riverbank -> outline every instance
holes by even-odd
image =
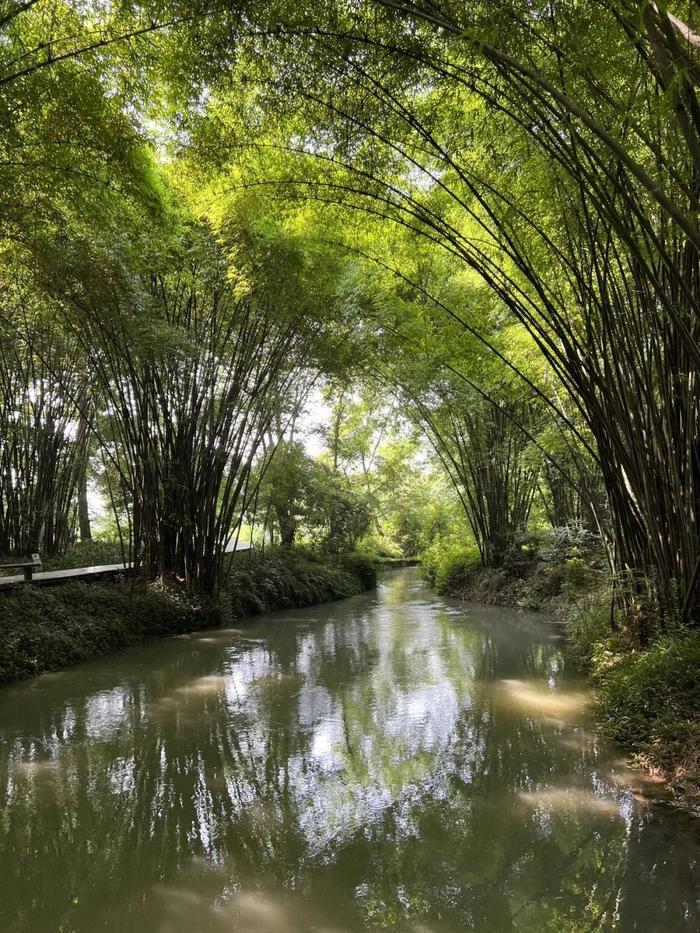
[[[569,661],[589,674],[595,687],[595,713],[601,732],[628,752],[633,764],[664,780],[679,804],[700,814],[700,632],[678,626],[661,631],[660,627],[644,645],[633,634],[633,628],[621,624],[613,631],[610,624],[611,582],[600,553],[545,555],[545,560],[532,553],[499,570],[474,567],[474,555],[466,552],[461,560],[454,557],[442,567],[436,562],[427,565],[427,575],[441,594],[467,601],[541,612],[567,624]]]
[[[251,552],[234,556],[222,592],[212,601],[194,597],[181,590],[154,585],[69,583],[53,587],[22,585],[0,595],[0,684],[62,668],[149,640],[227,625],[245,617],[286,608],[303,607],[345,598],[370,588],[376,584],[376,572],[370,559],[352,554],[332,563],[308,552],[272,552],[261,555]]]

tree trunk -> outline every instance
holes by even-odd
[[[87,485],[87,474],[84,473],[79,484],[78,493],[78,514],[80,541],[83,542],[92,540],[90,519],[88,506]]]

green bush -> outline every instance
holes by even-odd
[[[642,754],[653,765],[667,772],[682,771],[696,786],[700,780],[700,635],[695,631],[664,636],[645,650],[629,651],[616,656],[610,651],[600,652],[597,658],[595,675],[598,686],[596,705],[602,726],[607,735],[629,750]]]
[[[449,593],[454,592],[480,564],[479,552],[476,546],[465,546],[463,542],[450,538],[435,539],[431,546],[421,557],[424,576],[430,585],[436,587],[440,592]]]
[[[376,571],[372,562],[362,555],[350,555],[333,564],[325,563],[309,552],[277,552],[267,554],[243,553],[233,556],[226,584],[216,600],[196,599],[180,589],[151,586],[134,589],[128,584],[90,584],[74,582],[51,587],[20,586],[0,594],[0,683],[46,671],[54,670],[146,640],[227,624],[235,619],[275,609],[305,606],[353,595],[376,583]]]
[[[305,606],[347,597],[376,585],[376,570],[372,561],[362,555],[347,554],[333,562],[324,561],[314,552],[300,548],[289,551],[273,549],[263,554],[249,553],[236,555],[232,558],[225,580],[224,588],[231,602],[231,610],[234,617],[253,615],[270,610]]]
[[[65,554],[44,561],[42,570],[60,570],[111,564],[122,563],[123,559],[122,550],[119,541],[107,541],[94,539],[73,545]]]
[[[58,669],[144,640],[221,624],[222,618],[218,605],[192,601],[177,592],[154,588],[134,592],[126,585],[91,585],[76,582],[50,588],[29,586],[20,586],[0,596],[0,681],[8,681],[40,672]]]
[[[401,559],[404,555],[400,548],[391,542],[381,538],[375,534],[371,536],[366,536],[363,540],[359,542],[353,553],[363,555],[375,561]]]
[[[563,568],[559,565],[552,565],[541,563],[536,565],[532,575],[531,584],[531,589],[533,597],[539,604],[545,604],[550,600],[560,595],[565,579]]]
[[[604,734],[641,758],[643,763],[672,777],[688,796],[699,795],[700,778],[700,632],[683,630],[663,636],[645,648],[635,647],[625,624],[613,632],[610,627],[610,593],[599,593],[575,611],[569,628],[570,642],[569,653],[575,663],[591,671],[597,687],[596,702],[597,719]]]
[[[581,589],[591,582],[594,577],[594,573],[586,562],[586,561],[579,557],[572,557],[565,560],[562,565],[563,584],[571,590]]]
[[[359,580],[362,589],[367,590],[376,587],[378,578],[378,560],[371,554],[358,551],[344,556],[341,562],[342,569],[343,569]]]
[[[536,550],[538,560],[548,563],[560,564],[570,558],[598,556],[602,550],[600,539],[580,523],[573,522],[567,525],[548,529],[539,535]]]
[[[577,666],[585,670],[591,670],[605,647],[611,648],[615,641],[610,626],[610,598],[608,593],[597,593],[585,604],[576,606],[570,614],[568,633],[569,637],[568,654]]]

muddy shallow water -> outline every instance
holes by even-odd
[[[658,791],[594,734],[586,684],[566,670],[557,628],[532,615],[447,602],[422,586],[414,569],[391,573],[376,593],[313,609],[280,613],[240,629],[220,630],[159,642],[0,690],[0,931],[161,932],[226,931],[510,931],[697,931],[700,927],[700,822],[648,799]]]

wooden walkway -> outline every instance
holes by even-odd
[[[131,562],[102,565],[62,570],[37,572],[32,574],[31,584],[46,585],[55,584],[72,580],[109,578],[128,573],[132,568]],[[6,588],[26,582],[23,573],[5,576],[0,576],[0,589]],[[251,550],[251,545],[247,542],[238,542],[237,546],[229,545],[226,550],[226,554]]]

